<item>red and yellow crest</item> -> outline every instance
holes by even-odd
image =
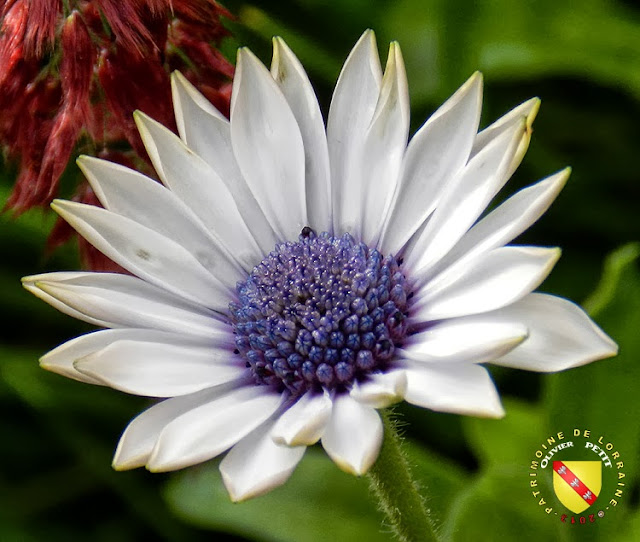
[[[602,461],[553,461],[553,485],[556,496],[565,507],[577,514],[583,512],[595,502],[600,492],[602,485]]]

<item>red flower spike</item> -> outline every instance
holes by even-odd
[[[51,78],[47,78],[32,84],[28,85],[22,100],[18,103],[20,114],[6,117],[10,121],[4,126],[5,130],[3,136],[11,141],[9,148],[10,155],[16,155],[20,157],[20,173],[13,192],[6,205],[15,211],[21,213],[34,206],[48,205],[47,196],[50,191],[47,185],[43,185],[40,176],[44,151],[50,136],[53,125],[51,113],[60,101],[60,87],[58,82]]]
[[[38,57],[42,55],[46,49],[52,49],[55,42],[56,29],[62,6],[61,0],[30,0],[27,13],[27,27],[24,44],[25,46],[25,53],[27,57]]]
[[[43,204],[47,204],[55,195],[59,179],[64,171],[74,149],[80,131],[82,127],[82,110],[70,106],[61,110],[57,116],[47,142],[36,187],[36,191],[43,196]]]
[[[149,49],[155,48],[152,36],[145,23],[145,19],[153,16],[146,8],[146,3],[117,0],[97,0],[97,4],[104,15],[112,30],[117,44],[122,45],[124,49],[129,49],[128,53],[136,52],[141,55],[149,52]]]
[[[186,32],[176,31],[170,37],[174,45],[190,58],[197,67],[199,72],[208,72],[216,77],[221,81],[233,77],[234,72],[234,68],[220,52],[214,49],[206,42],[192,38]]]
[[[23,0],[19,0],[11,3],[11,8],[7,10],[3,17],[1,29],[0,46],[0,90],[11,85],[12,77],[18,66],[24,62],[24,43],[26,31],[27,17],[27,10]]]
[[[169,72],[178,68],[222,111],[228,114],[233,66],[214,48],[228,32],[220,22],[220,17],[231,15],[212,0],[0,0],[0,142],[7,157],[19,163],[19,174],[6,207],[18,214],[34,206],[47,206],[56,194],[59,180],[76,148],[102,149],[102,153],[112,153],[115,148],[122,150],[122,156],[153,174],[132,116],[138,108],[176,132],[171,99]],[[113,269],[87,245],[81,244],[81,252],[86,262],[101,269]],[[73,235],[70,230],[57,225],[49,242],[56,244]],[[82,200],[98,204],[83,183],[76,195]]]
[[[208,34],[210,40],[217,41],[228,34],[228,30],[218,22],[221,17],[234,19],[231,13],[213,0],[172,0],[172,9],[175,16],[178,19],[208,27],[218,34]]]
[[[98,76],[106,98],[107,104],[114,117],[115,121],[122,130],[125,136],[138,155],[147,159],[147,155],[135,124],[133,117],[134,111],[140,110],[157,120],[172,130],[177,131],[172,107],[170,81],[169,75],[159,63],[150,63],[144,58],[122,52],[115,54],[103,50],[99,65]],[[127,85],[122,84],[123,79],[127,81]]]
[[[86,124],[90,119],[90,90],[95,60],[95,50],[88,31],[78,12],[74,11],[67,19],[63,28],[61,37],[62,57],[60,68],[60,78],[62,87],[64,107],[68,109],[81,110],[79,115]]]

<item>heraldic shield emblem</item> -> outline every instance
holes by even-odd
[[[565,507],[577,514],[583,512],[595,502],[600,492],[602,485],[602,461],[553,461],[553,485],[556,496]]]

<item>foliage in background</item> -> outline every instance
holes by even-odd
[[[440,521],[442,540],[581,540],[634,541],[640,531],[640,401],[636,388],[640,378],[640,276],[637,263],[639,233],[640,174],[636,162],[640,141],[640,10],[631,2],[596,0],[538,0],[533,2],[444,0],[346,0],[327,3],[319,0],[227,1],[224,6],[238,17],[222,50],[234,61],[236,45],[248,45],[267,63],[271,55],[270,36],[280,33],[309,70],[326,113],[338,70],[363,29],[375,28],[381,49],[392,39],[399,40],[406,62],[412,97],[412,121],[416,127],[477,68],[485,73],[484,125],[532,95],[543,98],[530,150],[509,188],[510,192],[571,164],[574,175],[552,209],[519,242],[563,246],[563,257],[542,289],[582,301],[597,288],[586,305],[608,334],[620,343],[621,356],[545,378],[513,370],[491,370],[502,393],[526,399],[506,401],[507,417],[498,421],[467,419],[409,408],[401,409],[416,475],[431,487],[430,504]],[[84,386],[38,369],[37,357],[86,328],[21,292],[18,277],[44,270],[77,269],[76,254],[69,247],[44,260],[43,250],[52,219],[32,211],[13,221],[3,216],[0,235],[4,253],[0,275],[0,297],[5,318],[1,330],[0,393],[2,433],[7,437],[0,454],[0,541],[137,540],[174,540],[349,541],[354,539],[390,540],[373,505],[367,499],[366,482],[342,474],[326,457],[308,454],[287,486],[246,504],[232,505],[227,500],[214,462],[173,476],[151,475],[143,471],[116,473],[109,468],[114,443],[130,417],[147,403],[109,390]],[[527,471],[532,455],[548,433],[581,425],[610,436],[628,463],[628,486],[620,505],[595,526],[565,526],[542,512],[529,492]],[[0,200],[6,201],[12,179],[6,174]]]

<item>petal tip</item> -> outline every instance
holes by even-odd
[[[51,209],[55,211],[56,213],[60,214],[60,210],[63,209],[65,200],[58,199],[54,199],[50,204]]]
[[[113,470],[120,472],[126,471],[145,466],[143,460],[139,457],[135,457],[129,458],[123,461],[118,457],[118,451],[116,451],[116,455],[112,461],[111,465]]]
[[[40,367],[43,369],[51,371],[53,366],[49,363],[48,354],[48,353],[43,356],[39,358],[38,362]]]
[[[181,84],[183,84],[188,81],[184,75],[178,70],[177,69],[173,71],[172,71],[170,76],[172,83]]]
[[[526,124],[528,129],[531,130],[532,125],[539,111],[541,104],[540,98],[536,97],[530,100],[531,104],[531,107],[526,116]]]
[[[82,168],[83,164],[85,164],[95,158],[91,156],[83,154],[82,154],[76,158],[76,164],[80,167]]]
[[[256,56],[249,48],[245,46],[238,49],[237,56],[237,69],[240,69],[242,65],[248,62],[256,62],[261,64],[260,60]]]
[[[360,39],[367,38],[371,38],[375,39],[376,35],[375,36],[375,31],[371,28],[367,28],[363,33]]]

